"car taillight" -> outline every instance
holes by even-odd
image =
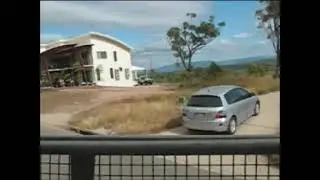
[[[224,111],[220,111],[216,113],[215,118],[217,119],[222,118],[226,118],[227,116],[225,112]]]

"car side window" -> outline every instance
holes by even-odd
[[[241,98],[241,100],[248,98],[249,98],[250,93],[246,90],[242,88],[237,88],[237,90],[239,94],[239,95]]]
[[[233,101],[236,102],[249,98],[250,96],[249,97],[250,93],[249,92],[241,88],[238,88],[234,89],[234,90],[237,98]]]
[[[236,89],[232,89],[234,90],[230,90],[228,93],[227,92],[224,96],[228,104],[231,104],[236,102],[236,101],[239,97],[236,91]]]
[[[229,105],[230,104],[232,103],[231,98],[230,91],[228,92],[224,95],[225,99]]]

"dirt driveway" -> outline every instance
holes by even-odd
[[[41,108],[40,118],[40,122],[56,126],[65,127],[72,116],[72,115],[99,105],[105,102],[112,102],[133,97],[144,97],[156,94],[161,94],[168,93],[172,92],[173,86],[163,85],[154,85],[150,86],[141,86],[129,88],[76,88],[64,89],[49,91],[45,91],[41,93],[41,100],[40,104]]]

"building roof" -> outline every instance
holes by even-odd
[[[53,53],[53,54],[61,52],[66,51],[73,49],[76,45],[77,44],[65,44],[67,45],[62,45],[57,47],[51,48],[41,52],[40,54],[49,53]]]
[[[145,68],[136,66],[131,66],[131,70],[145,70]]]
[[[103,34],[98,32],[90,32],[85,34],[84,34],[73,37],[68,38],[64,39],[62,39],[46,44],[40,44],[40,47],[46,47],[44,46],[50,47],[52,46],[61,44],[62,45],[68,44],[68,41],[76,40],[77,39],[86,37],[93,36],[99,37],[107,40],[112,41],[121,45],[128,49],[129,49],[130,52],[134,48],[125,43],[115,38],[108,35]]]

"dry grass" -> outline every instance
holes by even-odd
[[[151,86],[149,87],[121,88],[111,88],[113,87],[105,88],[95,87],[89,88],[77,88],[59,89],[55,89],[43,91],[40,95],[41,103],[41,113],[71,113],[78,112],[104,102],[110,102],[136,96],[139,94],[139,97],[149,96],[153,94],[162,93],[172,92],[174,87],[162,86]]]
[[[261,94],[265,94],[269,92],[278,91],[280,86],[279,80],[277,79],[273,79],[272,76],[266,76],[262,77],[253,77],[241,78],[237,79],[236,84],[241,86],[250,89],[256,93],[260,95]]]
[[[274,79],[271,74],[268,74],[262,77],[251,76],[245,75],[247,74],[240,71],[232,72],[227,71],[214,78],[202,79],[196,78],[198,77],[191,78],[180,84],[180,88],[185,90],[186,89],[190,89],[194,90],[205,87],[215,85],[225,85],[229,84],[236,85],[250,89],[254,89],[254,91],[258,94],[264,94],[268,92],[279,90],[279,79]]]
[[[163,94],[155,95],[143,98],[132,98],[113,103],[105,103],[86,111],[81,112],[75,115],[69,123],[74,126],[85,129],[94,129],[103,127],[107,129],[111,129],[116,132],[121,133],[145,133],[158,132],[164,129],[169,129],[180,125],[181,121],[181,117],[180,108],[177,102],[177,94],[172,93],[170,94]]]
[[[201,88],[210,86],[215,85],[226,85],[230,84],[239,86],[244,87],[254,92],[259,95],[268,93],[269,92],[278,91],[280,87],[280,84],[279,79],[275,79],[270,75],[269,75],[262,77],[246,76],[242,74],[236,75],[238,74],[230,74],[232,75],[228,75],[222,76],[223,77],[217,79],[204,81],[199,84],[190,85],[186,86],[186,85],[182,86],[181,91],[187,92],[191,93],[189,92],[195,91]]]
[[[40,113],[44,113],[65,112],[69,112],[77,109],[77,106],[88,103],[93,98],[95,94],[93,91],[63,91],[54,90],[50,91],[43,91],[40,95]]]
[[[199,85],[192,88],[184,88],[173,93],[159,94],[147,97],[143,96],[126,99],[111,103],[110,102],[106,102],[89,110],[83,111],[75,115],[69,123],[73,126],[85,129],[95,129],[103,127],[119,133],[128,133],[132,134],[139,133],[153,133],[162,131],[166,129],[170,129],[181,125],[181,117],[180,106],[177,102],[180,95],[188,96],[193,92],[199,88]],[[279,90],[279,80],[275,80],[271,76],[259,77],[250,77],[240,76],[238,77],[225,77],[221,80],[222,84],[236,84],[250,89],[258,94],[264,94],[273,91]],[[217,84],[214,80],[210,82],[207,82],[206,86]]]

